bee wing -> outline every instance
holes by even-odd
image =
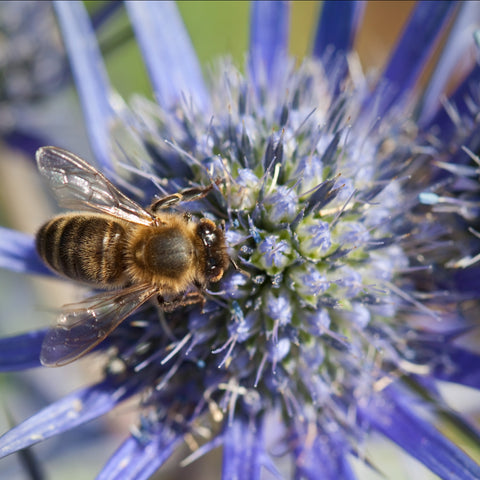
[[[132,286],[117,292],[105,292],[91,297],[82,302],[66,305],[62,313],[58,318],[57,325],[48,331],[42,345],[40,360],[44,366],[57,366],[64,365],[73,361],[87,353],[108,336],[124,319],[141,305],[157,293],[157,288],[150,285]]]
[[[85,161],[72,153],[57,147],[47,146],[37,150],[36,159],[39,170],[48,180],[51,188],[57,199],[59,205],[73,209],[85,209],[94,210],[109,214],[124,220],[143,225],[151,225],[153,221],[152,215],[117,189],[106,177]]]

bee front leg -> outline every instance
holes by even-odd
[[[178,308],[198,303],[201,303],[202,310],[205,303],[205,299],[204,295],[200,292],[190,292],[177,297],[166,300],[163,296],[159,295],[157,297],[158,302],[161,309],[166,312],[172,312]]]
[[[179,193],[169,195],[165,196],[156,200],[150,205],[149,209],[152,213],[156,213],[159,210],[173,206],[177,204],[182,201],[182,195]]]

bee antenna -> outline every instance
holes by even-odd
[[[243,274],[249,278],[251,278],[251,274],[247,271],[239,267],[239,266],[233,258],[229,257],[229,260],[234,269],[239,272]]]

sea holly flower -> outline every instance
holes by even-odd
[[[151,77],[157,102],[137,99],[128,107],[112,94],[88,19],[79,2],[58,2],[56,9],[89,127],[93,151],[101,168],[136,200],[147,206],[154,194],[173,193],[184,187],[214,184],[211,194],[188,207],[193,215],[200,213],[223,225],[232,265],[219,284],[209,285],[204,306],[195,305],[164,312],[149,304],[126,319],[96,350],[104,353],[103,380],[53,403],[0,438],[0,454],[7,455],[100,416],[139,393],[139,421],[97,478],[149,478],[184,440],[193,448],[189,462],[214,448],[222,446],[222,478],[260,478],[263,468],[282,478],[271,452],[282,452],[289,458],[293,478],[356,478],[352,461],[356,457],[374,468],[375,459],[365,455],[363,443],[370,434],[380,433],[442,478],[479,479],[480,465],[434,425],[435,416],[447,418],[478,447],[479,429],[445,404],[437,384],[438,380],[480,388],[480,356],[461,338],[477,326],[479,282],[466,286],[468,276],[475,272],[474,256],[480,250],[470,210],[478,199],[476,143],[479,105],[475,87],[480,67],[476,66],[442,107],[437,99],[448,83],[454,60],[464,53],[462,43],[452,34],[423,96],[414,88],[440,33],[453,18],[452,32],[461,32],[477,10],[477,5],[419,1],[380,79],[373,86],[351,68],[350,52],[363,5],[356,2],[324,2],[311,57],[298,66],[287,56],[288,4],[281,2],[252,3],[250,50],[245,74],[226,61],[206,84],[175,6],[166,2],[125,2],[126,8]],[[2,340],[0,347],[0,364],[5,371],[40,366],[39,353],[44,330]],[[19,271],[45,273],[33,249],[33,238],[3,229],[0,244],[2,266]]]

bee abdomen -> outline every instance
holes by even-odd
[[[124,260],[123,246],[125,241],[125,230],[120,223],[100,216],[76,215],[64,215],[53,219],[42,227],[37,234],[36,240],[38,253],[52,269],[72,279],[105,287],[122,285],[126,282],[125,275],[126,268]]]

